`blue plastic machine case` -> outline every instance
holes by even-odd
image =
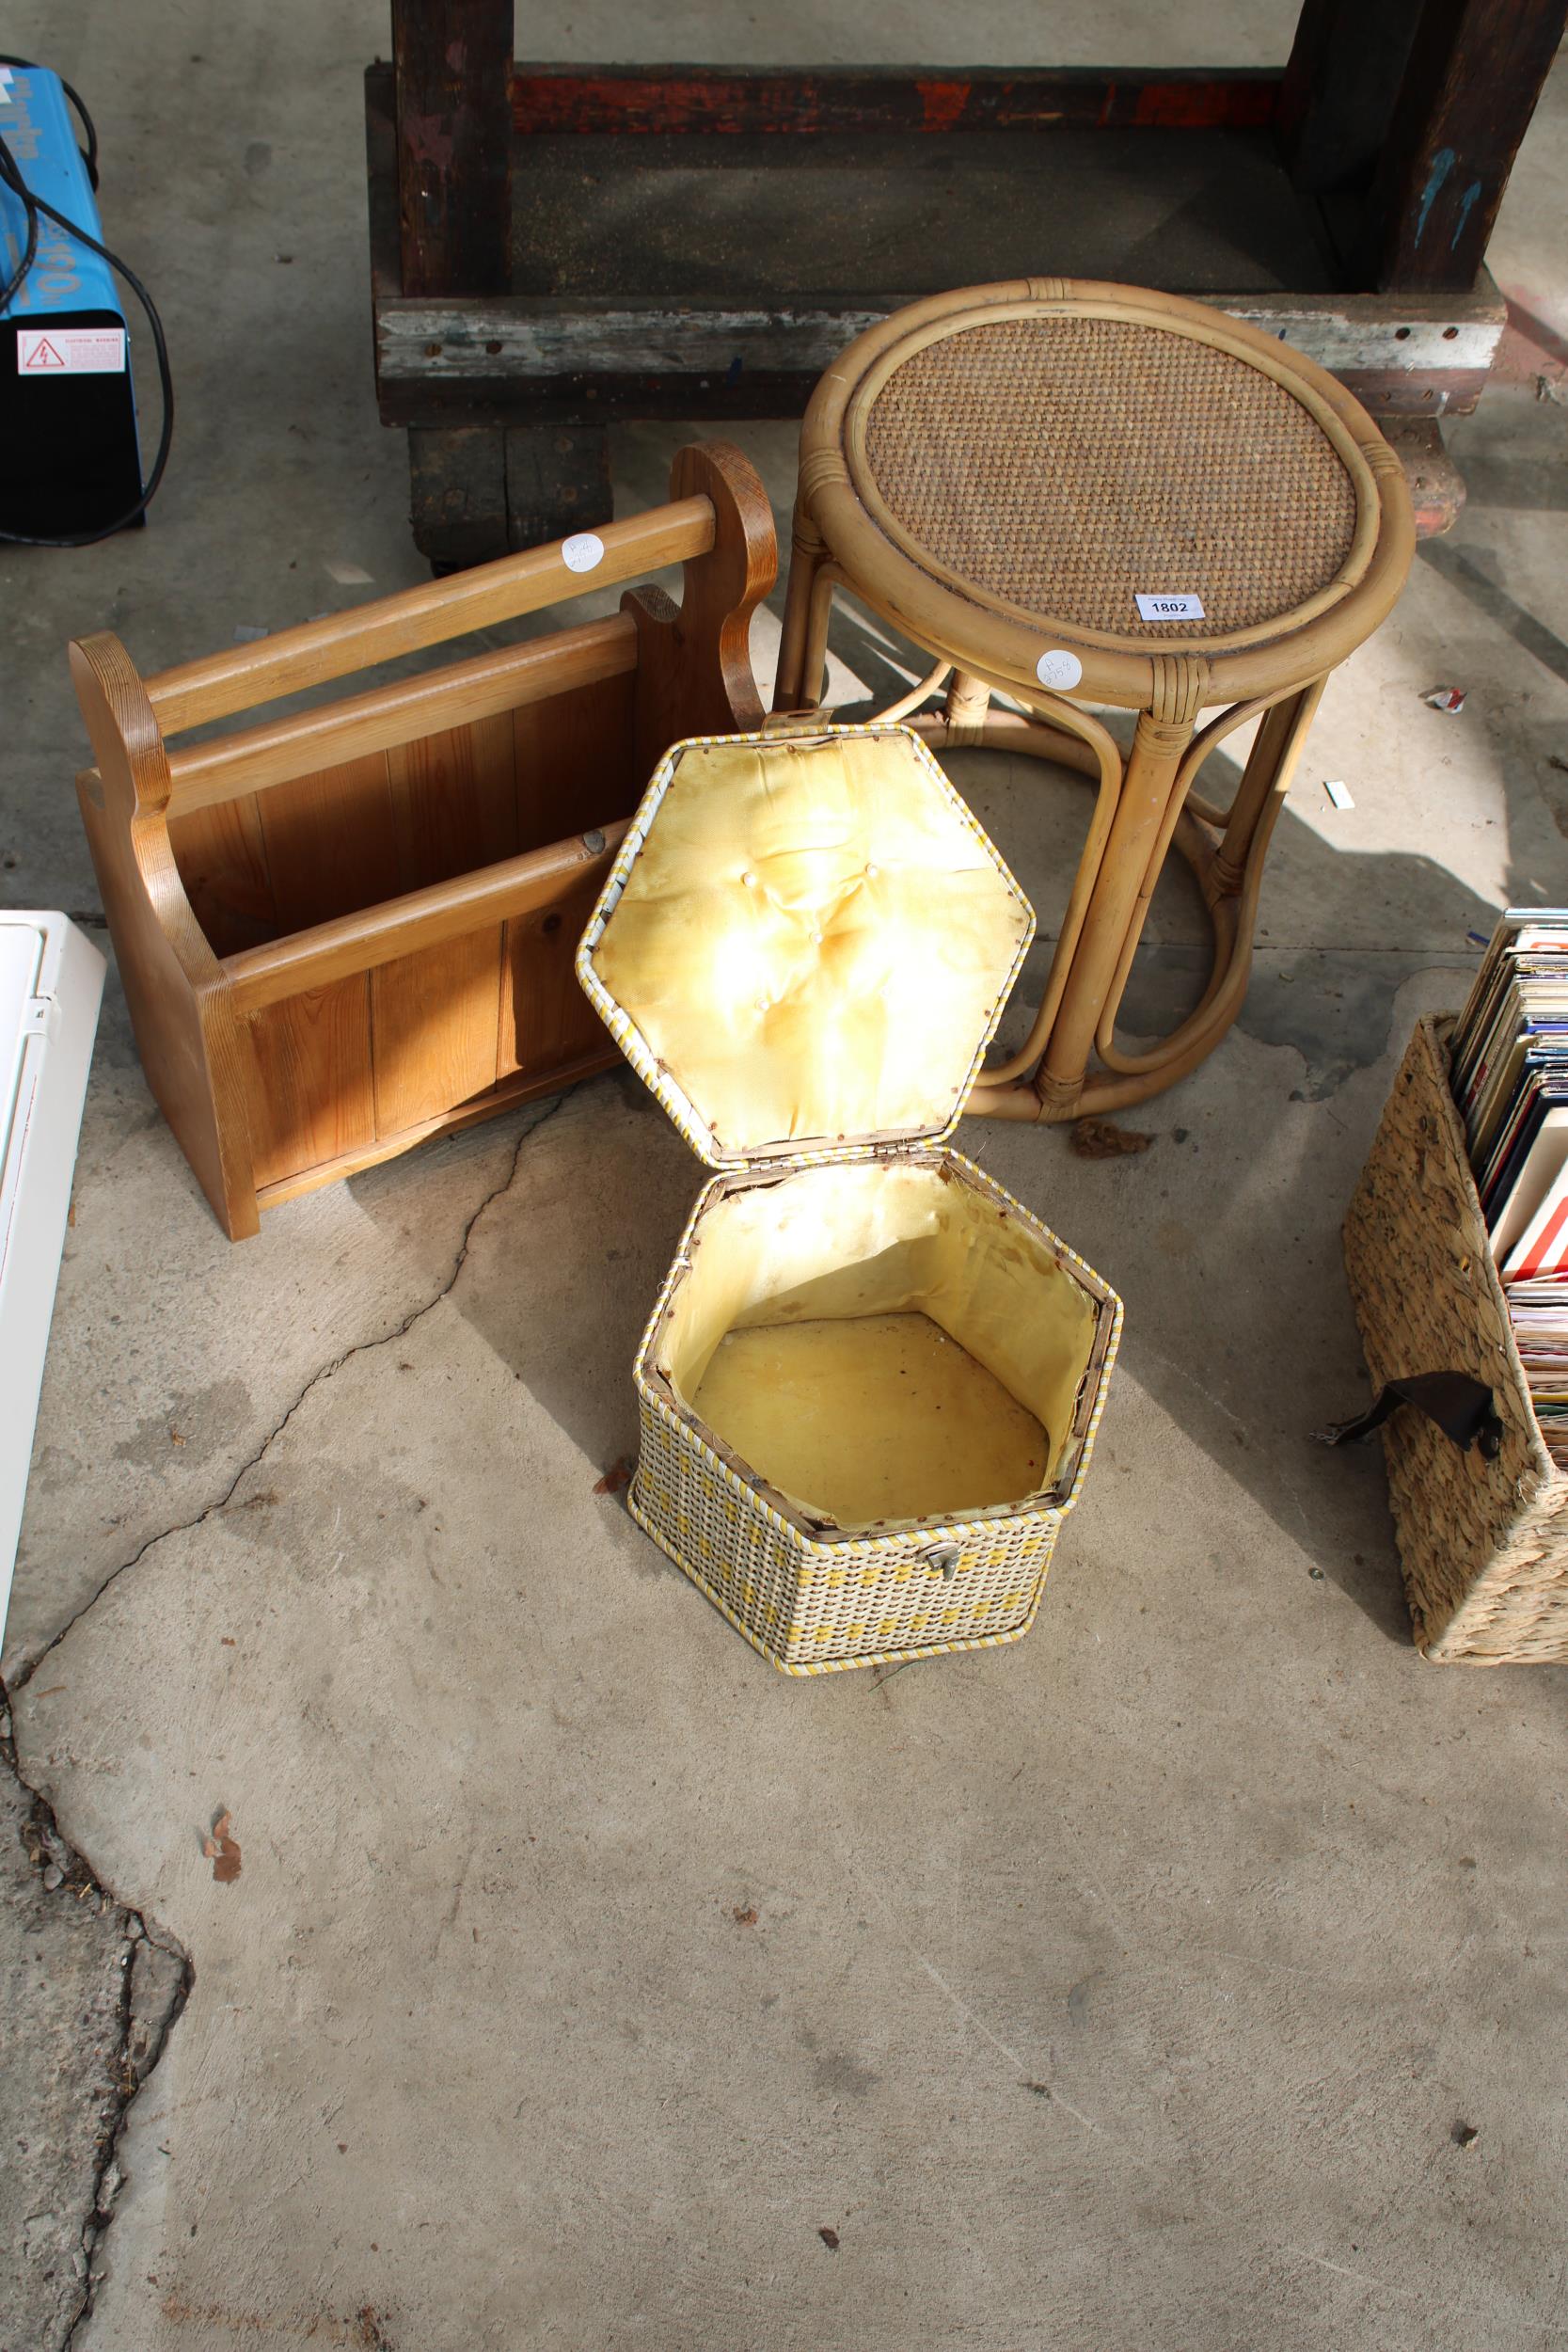
[[[134,504],[143,487],[125,316],[109,264],[54,222],[40,215],[37,257],[23,285],[0,317],[0,531],[46,538],[88,532],[110,523]],[[103,242],[93,192],[78,145],[78,131],[57,76],[45,69],[0,69],[0,133],[30,190]],[[19,197],[0,183],[0,286],[9,279],[25,250],[26,216]]]

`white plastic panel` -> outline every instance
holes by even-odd
[[[60,913],[0,911],[0,1629],[8,1599],[67,1218],[82,1110],[105,968],[101,953]]]

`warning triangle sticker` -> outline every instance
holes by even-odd
[[[40,337],[28,353],[24,365],[27,370],[56,368],[64,369],[66,361],[48,338]]]

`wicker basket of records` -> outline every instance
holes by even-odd
[[[1441,1368],[1465,1372],[1491,1389],[1502,1433],[1495,1458],[1460,1448],[1418,1411],[1397,1411],[1383,1429],[1392,1509],[1418,1647],[1433,1661],[1487,1664],[1568,1662],[1568,1476],[1550,1458],[1532,1406],[1449,1084],[1449,1020],[1425,1020],[1418,1025],[1343,1226],[1345,1263],[1373,1388]]]

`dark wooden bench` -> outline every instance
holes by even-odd
[[[439,567],[471,562],[604,518],[612,511],[605,427],[616,418],[729,419],[799,414],[828,361],[863,326],[922,294],[1021,275],[1120,279],[1211,299],[1287,340],[1341,377],[1407,454],[1422,526],[1445,528],[1463,491],[1442,457],[1437,420],[1473,407],[1485,383],[1505,315],[1483,259],[1510,168],[1562,31],[1568,0],[1307,0],[1288,65],[1269,72],[513,66],[513,0],[392,0],[394,58],[366,77],[376,376],[384,421],[409,429],[416,541]]]

